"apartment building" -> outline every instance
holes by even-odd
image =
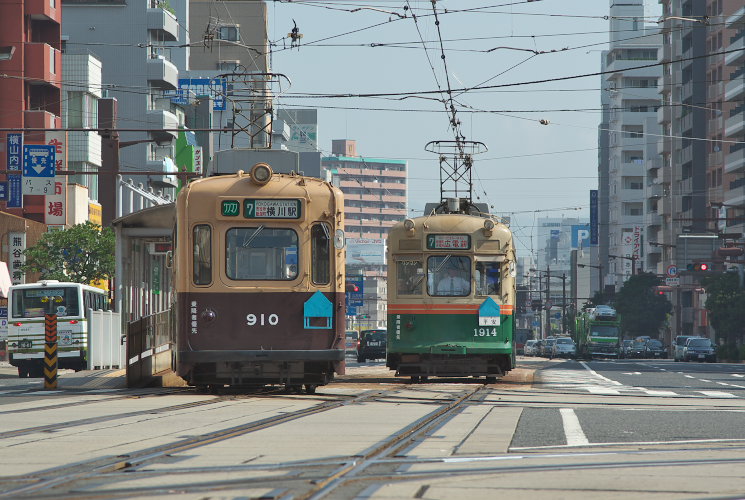
[[[635,272],[652,269],[656,272],[659,257],[656,251],[645,252],[644,241],[656,240],[662,223],[658,201],[663,191],[662,183],[657,171],[660,165],[657,155],[655,138],[660,132],[656,114],[660,104],[657,88],[662,70],[657,66],[645,67],[656,61],[662,40],[657,29],[643,25],[644,7],[642,0],[618,2],[612,0],[610,6],[610,39],[609,50],[603,54],[602,68],[605,73],[602,102],[607,107],[603,122],[607,124],[607,130],[601,130],[600,142],[608,147],[600,153],[608,156],[599,160],[599,200],[601,235],[599,260],[604,270],[604,283],[619,288],[628,277]]]
[[[322,166],[331,181],[343,190],[345,197],[345,230],[347,237],[376,239],[387,238],[388,229],[397,222],[404,219],[407,213],[406,205],[407,187],[407,162],[403,160],[373,158],[357,155],[356,140],[332,140],[332,156],[321,158]]]
[[[3,14],[0,18],[0,73],[8,76],[0,79],[0,128],[14,128],[21,134],[25,128],[61,128],[62,76],[61,28],[62,13],[57,0],[44,1],[24,0],[0,0],[0,10]],[[11,202],[0,202],[3,211],[44,223],[44,196],[32,195],[23,196],[21,204],[21,178],[15,175],[9,179],[11,191],[17,194]],[[22,165],[8,163],[7,132],[0,132],[0,163],[10,169],[20,169]],[[22,137],[26,144],[45,144],[44,133],[27,133]],[[15,152],[11,156],[16,160],[23,157]]]
[[[717,19],[724,19],[725,26],[721,39],[727,53],[720,57],[723,61],[719,67],[723,67],[718,88],[724,87],[723,109],[724,131],[724,140],[740,142],[738,144],[724,143],[719,153],[724,155],[724,174],[720,174],[722,196],[723,210],[716,211],[716,207],[712,206],[712,213],[726,218],[725,229],[727,233],[745,233],[745,143],[745,106],[745,43],[745,8],[741,1],[725,0],[723,9],[721,0],[708,2],[713,12],[713,4],[717,4]],[[720,42],[720,38],[717,34],[717,46]]]

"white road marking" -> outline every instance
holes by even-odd
[[[624,375],[641,375],[641,372],[623,372]]]
[[[719,385],[729,386],[730,384],[722,382],[715,382]]]
[[[580,362],[583,367],[595,376],[607,381],[616,385],[622,385],[621,383],[607,378],[599,374],[593,370],[583,361],[581,362]]]
[[[699,381],[707,383],[712,383],[712,381],[710,380],[703,379],[699,379]]]
[[[600,386],[594,387],[586,387],[585,389],[594,394],[620,395],[621,393],[617,390],[612,388]]]
[[[739,374],[731,374],[732,376],[741,378],[745,378],[745,375]]]
[[[566,436],[567,446],[580,446],[590,444],[582,429],[578,419],[573,409],[563,408],[559,410],[562,418],[564,431]]]
[[[719,391],[696,391],[706,396],[716,398],[734,398],[737,397],[733,394],[725,392]]]
[[[690,375],[684,375],[684,377],[693,379],[694,377]]]
[[[607,442],[589,443],[581,445],[573,445],[575,446],[586,446],[590,447],[611,446],[621,445],[622,446],[655,445],[678,444],[712,443],[739,442],[745,442],[745,439],[737,438],[735,439],[711,439],[691,440],[669,441],[634,442]],[[539,450],[542,449],[557,449],[573,447],[572,445],[566,445],[553,445],[529,447],[510,447],[509,451]]]
[[[646,389],[642,388],[643,391],[647,394],[651,396],[677,396],[678,394],[672,391],[663,391]]]

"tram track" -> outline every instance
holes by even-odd
[[[387,391],[371,391],[352,398],[340,398],[335,401],[325,401],[311,407],[212,432],[166,444],[137,451],[114,457],[105,457],[45,471],[31,475],[2,478],[5,483],[19,482],[23,484],[0,493],[0,498],[14,498],[31,496],[36,499],[42,494],[50,494],[55,498],[65,497],[65,491],[53,491],[57,488],[101,474],[124,471],[169,455],[204,446],[272,427],[309,416],[328,411],[347,405],[360,403],[384,396]],[[80,498],[79,493],[69,498]]]

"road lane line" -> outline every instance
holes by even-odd
[[[684,377],[693,379],[694,377],[690,375],[684,375]]]
[[[733,394],[727,392],[717,391],[695,391],[709,397],[720,398],[734,398],[737,397]]]
[[[566,436],[567,446],[580,446],[590,444],[582,429],[578,419],[573,409],[563,408],[559,410],[562,418],[564,431]]]
[[[719,385],[729,386],[730,384],[722,382],[715,382]]]
[[[606,387],[599,386],[595,387],[586,387],[585,389],[591,393],[596,394],[616,395],[620,395],[620,391],[612,388]]]
[[[581,365],[592,374],[597,377],[607,381],[614,384],[615,385],[623,385],[622,383],[612,380],[599,374],[592,369],[583,361],[580,361]]]
[[[739,374],[730,374],[735,377],[744,378],[745,376],[745,375]]]
[[[699,381],[707,383],[712,383],[712,381],[710,380],[703,379],[699,379]]]

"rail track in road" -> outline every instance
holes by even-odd
[[[16,477],[4,477],[0,483],[5,485],[0,497],[14,498],[31,496],[37,498],[42,495],[49,495],[56,498],[64,497],[68,494],[62,487],[103,473],[127,470],[168,455],[196,448],[264,429],[351,404],[355,404],[386,395],[385,391],[369,391],[354,397],[340,396],[331,401],[324,401],[309,408],[289,412],[252,422],[154,447],[147,448],[114,457],[105,457],[48,470],[42,473]],[[176,405],[170,408],[185,409],[210,403],[205,402],[200,405],[188,404]],[[81,498],[80,494],[74,494],[70,497]],[[142,411],[135,414],[149,413]]]

